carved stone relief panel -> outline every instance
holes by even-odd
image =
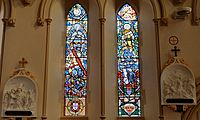
[[[15,71],[15,75],[9,79],[6,83],[3,91],[2,102],[2,117],[36,117],[37,115],[37,86],[35,82],[31,77],[30,72],[28,72],[23,69],[16,72]]]
[[[164,105],[195,105],[196,103],[196,92],[195,79],[193,74],[191,70],[185,65],[181,63],[172,63],[164,69],[161,75],[161,104]]]

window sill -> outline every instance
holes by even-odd
[[[145,120],[144,117],[117,117],[117,120]]]
[[[72,117],[64,116],[59,118],[61,119],[59,120],[88,120],[88,117],[84,116],[79,116],[81,117],[76,116],[78,117]]]

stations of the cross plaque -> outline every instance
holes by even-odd
[[[174,46],[174,49],[171,49],[172,52],[174,52],[174,56],[177,57],[177,52],[180,52],[180,49],[177,48],[177,46]]]
[[[24,58],[23,57],[21,61],[19,61],[19,67],[21,68],[25,68],[25,64],[28,64],[28,61],[24,60],[26,59]]]

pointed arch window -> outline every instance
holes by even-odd
[[[66,16],[66,38],[65,59],[65,87],[64,94],[65,92],[64,101],[64,115],[67,116],[85,116],[86,114],[86,109],[87,89],[87,44],[88,34],[87,36],[88,28],[88,16],[85,9],[84,8],[81,4],[77,3],[72,6],[72,7],[68,12]]]
[[[140,84],[141,86],[140,78],[139,49],[138,25],[138,16],[136,12],[132,6],[127,3],[122,6],[121,7],[117,13],[116,18],[117,16],[117,48],[118,68],[118,111],[119,117],[140,117],[141,115],[141,104],[140,106],[141,101]]]

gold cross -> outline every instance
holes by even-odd
[[[25,60],[25,58],[22,58],[22,61],[19,61],[19,64],[20,68],[25,68],[25,64],[28,64],[28,61]]]

